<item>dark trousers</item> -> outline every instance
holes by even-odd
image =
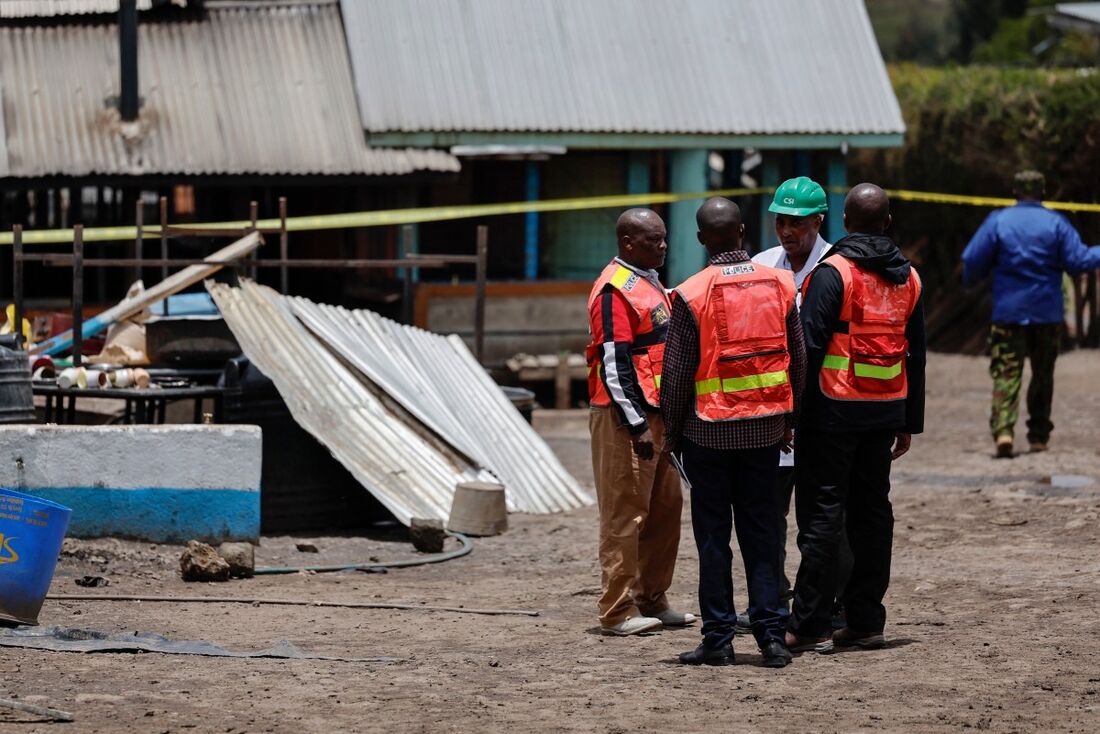
[[[733,600],[731,532],[734,528],[744,562],[750,601],[749,613],[754,636],[760,647],[772,640],[782,641],[788,614],[780,601],[777,581],[780,537],[778,526],[779,513],[775,501],[775,487],[779,446],[758,449],[720,450],[705,448],[685,439],[683,449],[683,463],[691,488],[692,523],[700,564],[699,596],[703,625],[703,642],[707,647],[718,648],[732,641],[737,617]]]
[[[804,541],[804,533],[802,529],[808,527],[815,505],[815,494],[810,491],[801,491],[796,488],[796,469],[792,467],[780,467],[777,482],[777,499],[779,503],[781,535],[782,540],[780,559],[780,590],[781,598],[788,599],[792,596],[792,587],[785,572],[786,550],[786,539],[788,531],[787,519],[793,493],[795,500],[795,512],[797,525],[799,530],[796,536],[796,543],[801,552]],[[841,532],[838,554],[836,595],[838,600],[842,597],[852,570],[853,559],[846,532]]]
[[[889,499],[891,454],[894,437],[892,430],[854,433],[811,431],[803,428],[796,433],[797,487],[813,498],[813,506],[805,525],[800,525],[802,559],[796,579],[794,601],[789,623],[791,632],[803,637],[826,637],[831,633],[830,614],[838,583],[838,555],[842,534],[846,533],[853,556],[851,576],[841,598],[845,608],[849,628],[859,633],[882,633],[887,615],[882,602],[889,584],[893,527],[892,507]]]

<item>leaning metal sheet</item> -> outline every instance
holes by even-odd
[[[505,483],[510,509],[528,512],[555,512],[590,505],[593,499],[564,468],[543,440],[522,417],[458,337],[446,337],[394,322],[373,312],[316,304],[304,298],[291,298],[291,308],[304,324],[335,352],[462,455],[468,456],[497,475]]]
[[[296,422],[328,448],[362,485],[406,525],[415,517],[447,519],[457,482],[473,480],[495,481],[495,477],[450,449],[447,444],[421,432],[383,404],[357,372],[346,367],[295,319],[286,300],[272,289],[245,280],[239,289],[222,284],[208,283],[208,288],[244,353],[275,384]]]

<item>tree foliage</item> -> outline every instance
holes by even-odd
[[[986,67],[931,68],[897,64],[889,69],[908,129],[902,149],[862,150],[852,156],[853,180],[870,180],[891,188],[989,196],[1010,196],[1013,172],[1030,167],[1046,174],[1049,199],[1094,202],[1100,198],[1097,175],[1100,165],[1100,75],[1093,71],[1005,69]],[[900,244],[917,254],[931,292],[956,281],[960,251],[990,209],[978,207],[907,203],[895,203],[895,232]],[[1100,215],[1071,216],[1088,241],[1100,240]]]

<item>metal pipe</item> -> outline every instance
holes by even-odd
[[[287,222],[287,200],[285,196],[281,196],[278,201],[279,205],[280,229],[280,259],[286,262],[289,258]],[[289,295],[289,269],[283,264],[280,268],[280,280],[281,292],[285,295]]]
[[[488,237],[488,225],[478,225],[477,230],[477,255],[475,305],[475,355],[479,362],[483,362],[484,354],[484,338],[485,302]]]
[[[256,231],[258,218],[258,202],[252,199],[249,206],[250,224],[245,233]],[[241,262],[237,262],[236,267],[244,266],[248,268],[247,272],[252,279],[256,281],[257,275],[257,269],[256,265],[246,266]]]
[[[83,314],[83,226],[78,224],[74,227],[73,254],[73,306],[72,317],[73,321],[72,332],[72,364],[80,367],[82,360]]]
[[[159,199],[159,210],[161,230],[161,245],[160,249],[162,261],[167,261],[168,259],[167,204],[167,197],[161,196]],[[161,281],[167,280],[169,272],[167,263],[161,266]],[[169,306],[167,298],[163,304],[164,316],[169,316]]]
[[[120,0],[118,21],[119,29],[120,75],[119,108],[121,119],[127,122],[137,120],[139,109],[138,49],[138,20],[136,0]]]
[[[455,260],[448,256],[441,256],[437,258],[397,259],[321,259],[261,260],[241,259],[245,265],[263,268],[276,267],[330,269],[387,269],[412,265],[424,268],[442,268],[457,264],[470,264],[467,259]],[[147,259],[137,260],[130,258],[88,258],[84,260],[85,267],[130,267],[140,262],[149,266],[169,266],[174,267],[201,264],[209,264],[209,260],[194,258]],[[22,255],[23,262],[41,262],[48,266],[56,266],[68,267],[73,263],[72,254],[60,253],[32,253]]]
[[[140,189],[135,204],[135,228],[136,235],[134,245],[133,256],[136,263],[134,269],[134,276],[132,281],[142,280],[143,272],[142,260],[143,258],[143,206]]]
[[[413,317],[413,268],[406,267],[401,269],[403,282],[402,297],[402,322],[411,325]],[[414,246],[414,226],[409,224],[401,226],[401,252],[402,258],[408,257]]]
[[[13,228],[13,291],[14,315],[13,332],[18,334],[16,343],[21,344],[22,324],[24,305],[23,252],[22,225],[16,224]]]

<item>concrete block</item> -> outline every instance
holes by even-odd
[[[79,426],[0,425],[0,485],[57,502],[74,510],[68,533],[74,537],[129,537],[158,542],[182,542],[195,539],[211,542],[259,540],[260,524],[261,430],[247,425]]]

